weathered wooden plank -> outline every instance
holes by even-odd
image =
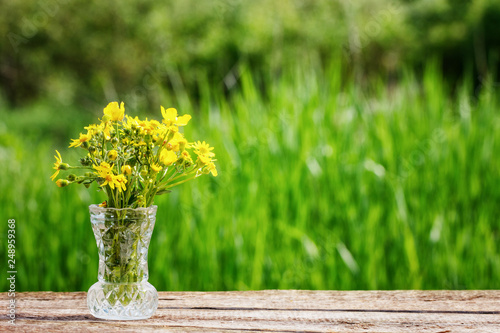
[[[86,293],[63,293],[41,292],[16,294],[17,307],[16,332],[99,332],[118,331],[124,332],[191,331],[228,331],[323,332],[443,332],[500,332],[500,291],[325,291],[268,290],[264,291],[229,292],[161,292],[158,311],[151,319],[143,321],[105,321],[96,319],[90,315],[86,307]],[[13,329],[2,311],[0,331]],[[5,310],[8,298],[6,293],[1,293],[0,298]]]

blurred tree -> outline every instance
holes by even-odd
[[[498,0],[384,1],[361,0],[357,2],[318,0],[285,0],[281,2],[229,0],[210,0],[201,2],[193,0],[157,2],[150,0],[112,0],[98,3],[79,0],[11,0],[2,4],[3,15],[0,21],[0,33],[5,37],[0,42],[0,89],[5,98],[17,105],[38,98],[54,99],[64,103],[102,104],[102,100],[123,99],[130,105],[158,104],[161,89],[174,90],[185,89],[196,97],[199,78],[208,77],[213,87],[222,87],[225,78],[239,61],[244,59],[253,71],[278,70],[290,62],[299,62],[304,55],[318,55],[324,65],[343,54],[346,71],[353,69],[362,76],[373,71],[396,71],[404,64],[420,64],[430,57],[442,58],[450,77],[458,77],[468,65],[474,65],[483,76],[488,71],[489,65],[497,61],[500,42],[500,5]]]

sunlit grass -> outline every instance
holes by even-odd
[[[212,92],[208,86],[202,87],[199,105],[180,98],[180,106],[162,101],[163,106],[175,106],[183,113],[193,114],[189,137],[207,139],[216,149],[219,173],[217,178],[203,177],[155,200],[159,210],[149,256],[150,282],[160,290],[222,290],[275,288],[322,289],[398,289],[421,288],[471,289],[498,288],[500,279],[499,230],[500,203],[499,170],[499,104],[494,87],[484,86],[479,96],[471,96],[468,82],[452,97],[437,70],[431,65],[419,81],[410,73],[401,76],[398,86],[389,87],[383,79],[361,86],[341,77],[340,65],[323,72],[309,66],[288,69],[279,78],[263,78],[266,89],[263,93],[248,71],[242,70],[239,84],[228,97]],[[2,114],[0,125],[0,159],[4,174],[0,179],[0,201],[4,222],[0,228],[5,241],[7,218],[15,218],[17,222],[16,246],[17,252],[18,290],[86,290],[97,280],[97,251],[88,216],[88,205],[104,200],[96,191],[80,187],[56,188],[50,180],[54,149],[67,150],[49,132],[40,134],[35,141],[29,131],[38,130],[35,117],[23,129],[21,120],[32,114],[28,111]],[[87,116],[71,120],[70,128],[82,128],[89,123]],[[7,259],[6,242],[2,241],[0,256]],[[5,291],[8,283],[4,278],[0,283]]]

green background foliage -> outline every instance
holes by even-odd
[[[0,60],[2,64],[0,85],[7,100],[17,105],[48,96],[67,104],[76,103],[94,107],[104,100],[123,98],[127,104],[157,106],[161,97],[158,86],[173,89],[187,89],[191,95],[199,95],[198,78],[201,74],[209,78],[211,84],[218,84],[238,61],[246,60],[254,71],[274,70],[280,71],[282,67],[309,54],[318,54],[324,66],[340,55],[346,59],[345,64],[359,72],[396,72],[403,64],[422,65],[427,58],[437,57],[443,59],[448,75],[461,73],[467,65],[474,64],[479,74],[485,75],[490,62],[498,60],[500,48],[500,4],[498,0],[454,1],[450,0],[426,1],[364,0],[360,1],[326,0],[243,1],[239,0],[177,1],[127,0],[90,3],[80,0],[11,0],[2,5],[4,14],[0,23]]]
[[[94,184],[90,190],[73,185],[59,190],[50,179],[55,148],[62,153],[64,161],[76,162],[84,150],[67,148],[71,139],[102,115],[102,109],[109,101],[124,101],[128,115],[160,119],[160,104],[194,116],[184,134],[193,140],[204,139],[215,147],[219,177],[201,177],[156,200],[159,209],[149,255],[150,282],[160,290],[238,290],[272,288],[323,289],[494,289],[500,280],[498,156],[499,134],[499,87],[495,77],[499,48],[499,1],[361,1],[354,5],[344,1],[282,1],[278,2],[226,0],[214,1],[115,1],[88,3],[78,0],[42,1],[7,1],[0,24],[0,158],[4,176],[0,177],[1,262],[7,263],[7,219],[16,218],[17,291],[36,290],[70,291],[87,289],[97,280],[97,251],[89,220],[88,205],[105,200]],[[7,280],[1,279],[0,286],[6,291]]]

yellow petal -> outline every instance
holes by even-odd
[[[191,118],[191,116],[187,114],[177,118],[176,124],[179,126],[183,126],[187,125],[187,124]]]
[[[174,108],[168,108],[165,113],[166,113],[166,117],[168,121],[169,120],[175,121],[176,118],[178,113],[177,114],[177,110]]]
[[[103,113],[106,115],[109,115],[111,117],[114,110],[118,108],[118,103],[116,102],[111,102],[103,109]]]
[[[169,166],[172,164],[176,161],[177,161],[177,156],[175,152],[171,151],[167,151],[163,150],[160,156],[161,162],[167,166]]]
[[[59,170],[58,170],[50,177],[53,182],[54,180],[58,174],[59,172]]]
[[[218,174],[216,169],[214,168],[212,169],[210,169],[210,171],[214,177],[217,177]]]

